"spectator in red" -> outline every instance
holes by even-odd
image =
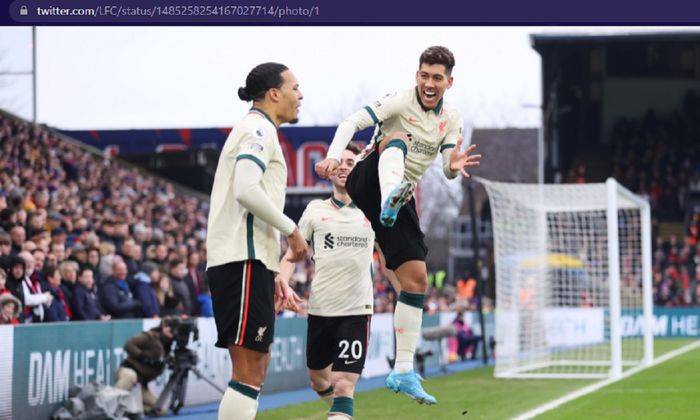
[[[34,258],[30,253],[25,251],[18,255],[22,261],[22,267],[21,271],[22,275],[21,291],[21,295],[24,301],[25,313],[25,320],[28,322],[43,322],[45,314],[45,306],[50,306],[53,300],[53,295],[49,292],[43,290],[39,281],[35,276],[32,280],[32,275],[34,272]],[[17,269],[16,264],[13,268],[13,274],[15,274],[14,270]]]
[[[20,301],[16,297],[9,293],[0,294],[0,325],[4,325],[8,324],[15,325],[20,324],[19,317],[21,313],[22,306]]]

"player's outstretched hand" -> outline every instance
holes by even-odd
[[[297,262],[303,259],[307,256],[307,244],[305,240],[301,234],[298,228],[295,228],[291,235],[288,236],[288,251],[287,255],[289,255],[287,259],[291,262]]]
[[[275,311],[288,310],[298,313],[303,309],[300,305],[303,301],[303,299],[299,297],[289,285],[288,281],[278,275],[275,279],[275,295],[274,299],[275,303]]]
[[[285,294],[285,290],[283,285],[288,282],[278,274],[275,278],[275,291],[274,296],[275,312],[281,311],[285,298],[286,298]]]
[[[455,171],[459,171],[464,177],[470,177],[469,173],[465,169],[466,167],[479,166],[480,162],[481,154],[470,154],[476,150],[476,144],[471,144],[466,150],[462,151],[461,148],[464,139],[460,137],[450,155],[450,170]]]
[[[327,158],[315,164],[315,171],[317,175],[324,179],[328,179],[333,172],[338,168],[339,162],[335,159]]]

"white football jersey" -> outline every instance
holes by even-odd
[[[261,187],[280,211],[284,209],[287,179],[287,167],[277,134],[277,128],[268,116],[254,107],[230,132],[220,155],[212,189],[207,230],[207,266],[212,267],[232,262],[258,259],[271,271],[279,272],[280,248],[280,232],[269,224],[258,219],[234,199],[233,190],[235,165],[238,160],[249,159],[256,163],[263,171]]]
[[[442,153],[444,159],[449,161],[449,155],[463,133],[463,119],[456,107],[444,103],[444,97],[433,110],[425,110],[421,102],[416,87],[387,95],[364,108],[370,120],[362,121],[364,128],[372,124],[376,125],[375,131],[372,141],[377,144],[392,133],[399,131],[408,133],[412,136],[412,141],[407,151],[405,166],[405,178],[417,184],[420,179],[436,158],[438,153]]]
[[[315,273],[311,285],[311,292],[309,302],[309,314],[329,317],[336,316],[373,314],[373,283],[372,266],[375,235],[369,222],[361,210],[351,203],[347,205],[332,197],[325,200],[314,200],[309,203],[299,222],[299,227],[302,234],[312,245],[314,251]]]

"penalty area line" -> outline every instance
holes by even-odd
[[[514,420],[524,420],[531,419],[539,415],[554,409],[566,403],[596,391],[604,387],[633,375],[647,368],[655,366],[671,359],[700,347],[700,341],[696,341],[680,348],[667,353],[657,358],[649,365],[640,365],[625,372],[618,378],[611,378],[587,386],[544,404],[520,415],[514,418]]]

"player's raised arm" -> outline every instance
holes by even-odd
[[[356,132],[377,124],[390,117],[398,113],[404,104],[398,99],[396,94],[386,95],[386,96],[363,108],[357,111],[341,122],[336,131],[328,151],[326,159],[316,164],[315,169],[316,173],[321,177],[327,179],[330,175],[338,166],[342,153],[350,142]]]
[[[350,116],[340,123],[336,131],[328,151],[326,159],[316,164],[315,169],[316,173],[322,178],[327,179],[339,165],[341,155],[349,143],[356,132],[368,127],[375,123],[365,107]]]
[[[457,142],[454,148],[452,148],[448,158],[449,166],[445,172],[449,179],[453,177],[449,176],[453,173],[460,173],[465,177],[470,177],[469,173],[466,170],[467,167],[479,166],[480,164],[481,154],[472,154],[476,149],[476,145],[474,144],[469,145],[463,152],[462,150],[463,138],[460,138]]]

